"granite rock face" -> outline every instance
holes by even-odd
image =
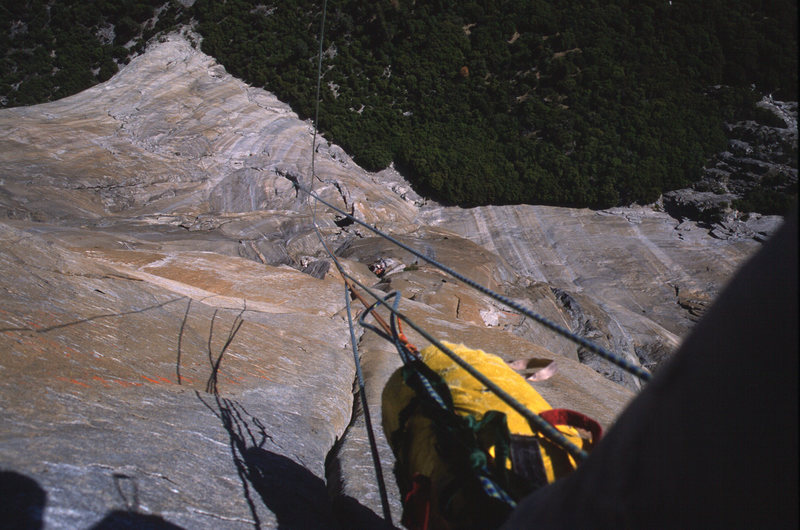
[[[331,520],[329,507],[316,495],[324,489],[324,465],[328,450],[350,423],[352,404],[351,387],[339,383],[353,378],[353,364],[343,341],[347,330],[334,305],[318,305],[305,312],[298,302],[311,294],[327,298],[338,286],[292,270],[270,270],[243,259],[196,252],[164,254],[124,250],[76,252],[59,247],[34,234],[0,224],[3,306],[1,339],[3,380],[2,465],[35,479],[47,493],[45,520],[48,528],[88,527],[114,510],[159,517],[185,527],[275,525],[295,517],[322,525]],[[283,511],[275,486],[286,478],[268,475],[272,465],[283,468],[297,480],[297,495],[312,503],[309,512]]]
[[[602,211],[519,205],[468,209],[432,208],[422,214],[429,224],[450,229],[499,255],[527,282],[545,282],[551,288],[568,319],[569,328],[653,370],[691,328],[697,317],[684,307],[687,299],[711,300],[743,259],[755,246],[752,240],[718,240],[709,236],[708,230],[692,222],[681,222],[667,214],[648,207],[619,208]],[[615,381],[632,386],[636,383],[611,365],[587,356],[585,360]]]
[[[153,46],[106,83],[55,103],[0,111],[0,427],[0,488],[24,493],[25,508],[11,512],[23,523],[58,528],[159,525],[191,528],[380,527],[385,521],[356,389],[343,286],[314,229],[353,276],[379,294],[402,292],[401,309],[436,337],[497,353],[508,361],[532,358],[556,362],[556,375],[533,385],[555,406],[581,410],[610,426],[631,397],[638,383],[477,291],[459,284],[419,258],[393,246],[325,207],[312,208],[297,182],[357,218],[389,232],[422,253],[530,307],[547,318],[653,369],[672,351],[736,267],[760,245],[752,239],[711,237],[708,229],[648,208],[625,208],[599,212],[527,206],[464,209],[442,207],[419,197],[393,168],[372,175],[361,169],[338,147],[323,140],[312,146],[312,128],[272,95],[245,85],[176,34]],[[380,394],[400,360],[387,341],[359,327],[357,337],[373,425],[380,426]],[[391,471],[394,458],[379,427],[377,438],[394,523],[399,522],[400,502]],[[369,267],[381,260],[393,267],[378,277]],[[428,343],[408,328],[409,338],[421,348]],[[315,149],[315,177],[311,175],[311,153]]]

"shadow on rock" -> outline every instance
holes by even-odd
[[[173,524],[156,515],[148,515],[130,511],[116,510],[107,514],[102,520],[92,527],[92,530],[110,530],[125,529],[148,530],[182,530],[182,527]]]
[[[109,513],[98,523],[92,526],[92,530],[133,529],[156,530],[168,530],[181,529],[183,528],[167,521],[157,515],[151,515],[140,513],[139,491],[136,477],[122,473],[114,473],[112,476],[116,490],[126,507],[126,510],[115,510]]]
[[[244,494],[257,528],[263,527],[252,491],[260,496],[264,504],[276,516],[279,528],[328,528],[335,525],[323,480],[289,458],[266,450],[262,446],[268,441],[274,443],[260,420],[252,415],[238,402],[222,398],[216,392],[214,396],[215,406],[207,402],[197,393],[198,399],[218,417],[229,436],[230,451],[244,490]]]
[[[251,483],[266,505],[278,517],[279,528],[330,528],[336,525],[335,519],[346,528],[390,528],[383,519],[351,497],[337,497],[332,510],[329,500],[325,482],[302,466],[287,457],[259,448],[252,447],[244,451],[244,464],[248,470]]]
[[[43,518],[47,495],[44,489],[34,480],[22,474],[12,471],[0,471],[0,525],[6,529],[38,529],[43,527]]]
[[[208,359],[211,367],[211,375],[207,381],[206,392],[213,397],[213,403],[207,400],[197,391],[196,396],[221,422],[229,437],[229,448],[256,528],[263,527],[254,491],[277,519],[278,528],[333,528],[339,526],[332,507],[325,481],[310,471],[306,467],[283,455],[266,450],[264,446],[267,442],[278,447],[261,420],[248,412],[241,403],[220,396],[217,385],[217,377],[226,352],[244,322],[242,318],[246,306],[236,316],[229,330],[224,345],[217,355],[210,351],[217,311],[215,311],[209,333]],[[340,519],[346,528],[385,528],[385,523],[372,512],[350,497],[343,501],[337,498],[336,515],[345,515],[348,519]],[[179,347],[177,366],[179,371],[180,353]],[[339,509],[344,501],[347,510]],[[186,316],[190,312],[187,305]]]
[[[204,400],[198,392],[197,397],[219,418],[229,435],[230,451],[257,529],[263,526],[256,504],[255,492],[263,503],[276,516],[278,528],[336,528],[342,526],[346,528],[386,528],[386,523],[373,512],[351,497],[338,497],[332,507],[325,481],[294,460],[263,448],[266,442],[274,443],[261,421],[249,413],[240,403],[214,395],[215,406]]]
[[[368,529],[383,530],[396,528],[388,523],[371,509],[363,505],[357,500],[349,496],[340,495],[335,498],[333,502],[333,510],[336,517],[339,522],[344,528],[353,529]]]
[[[243,462],[250,482],[265,504],[276,516],[280,528],[315,528],[335,526],[335,521],[328,499],[326,486],[323,480],[289,458],[257,447],[250,447],[243,451]]]

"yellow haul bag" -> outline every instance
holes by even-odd
[[[382,401],[383,427],[397,459],[395,471],[404,499],[404,525],[413,528],[453,528],[489,526],[500,523],[510,509],[486,499],[486,479],[481,476],[475,479],[467,472],[484,469],[496,471],[488,474],[514,499],[571,472],[577,464],[565,450],[531,429],[528,421],[437,348],[431,345],[420,353],[421,362],[416,368],[422,375],[429,374],[434,384],[420,383],[420,379],[408,365],[394,373],[384,389]],[[536,414],[552,412],[552,407],[528,382],[497,356],[463,345],[443,344]],[[577,428],[567,425],[554,425],[569,441],[581,448],[591,445]],[[440,385],[438,390],[451,410],[446,414],[425,391],[430,386],[437,390],[436,382]],[[497,462],[498,451],[502,456],[504,462]],[[481,451],[487,464],[482,468]]]

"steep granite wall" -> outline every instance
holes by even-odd
[[[244,85],[176,34],[153,46],[106,83],[66,99],[43,105],[0,111],[0,421],[0,479],[4,488],[30,492],[16,517],[44,520],[48,528],[155,523],[201,528],[375,526],[383,518],[360,409],[354,399],[354,367],[344,309],[344,291],[312,228],[313,210],[292,184],[298,181],[362,220],[379,225],[426,254],[530,306],[550,319],[652,366],[675,347],[705,305],[758,242],[713,240],[706,229],[677,221],[648,207],[599,212],[526,206],[465,210],[438,207],[417,196],[392,169],[373,175],[362,170],[339,148],[322,140],[317,144],[316,179],[311,179],[312,128],[270,94]],[[557,362],[556,376],[534,385],[553,405],[583,410],[609,426],[632,396],[637,384],[499,304],[443,276],[440,272],[320,206],[315,216],[325,239],[361,281],[381,291],[401,290],[403,310],[437,336],[497,353],[509,361],[533,357]],[[387,343],[370,332],[358,332],[374,423],[379,426],[382,385],[400,361]],[[367,267],[380,258],[396,260],[392,273],[378,279]],[[386,477],[391,480],[392,458],[382,432],[377,434]],[[389,485],[394,521],[399,521],[399,494]],[[426,342],[411,332],[409,336],[421,348]]]

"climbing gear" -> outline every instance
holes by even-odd
[[[401,372],[406,392],[396,390],[398,375],[393,376],[384,388],[383,411],[384,430],[396,456],[395,473],[403,498],[404,511],[403,522],[409,528],[491,527],[499,525],[524,495],[572,471],[601,436],[602,430],[595,421],[577,412],[561,409],[552,410],[545,400],[518,374],[498,357],[460,346],[439,342],[398,310],[400,295],[395,292],[380,296],[348,275],[347,281],[357,294],[356,286],[377,300],[358,317],[361,325],[394,342],[405,365]],[[409,342],[401,333],[402,320],[434,345],[420,353],[408,351]],[[455,407],[454,396],[463,394],[463,388],[471,388],[473,406]],[[388,325],[373,311],[380,305],[391,311]],[[544,365],[543,360],[523,360],[518,368]],[[365,320],[372,315],[382,322],[380,329]],[[439,372],[460,375],[454,381],[442,379]],[[430,461],[411,458],[409,454],[433,455]],[[506,427],[506,414],[512,412],[512,431]],[[404,440],[414,440],[411,444],[421,449],[412,452]],[[407,403],[399,412],[391,403]],[[506,468],[500,469],[497,462],[507,462]],[[444,453],[436,451],[441,447],[449,447]]]
[[[523,315],[537,322],[561,336],[575,343],[589,352],[594,353],[628,372],[643,381],[648,381],[653,377],[650,372],[626,359],[590,341],[536,313],[515,301],[490,289],[416,250],[388,234],[367,223],[358,219],[352,215],[320,197],[314,192],[295,181],[293,184],[296,189],[305,193],[317,203],[320,203],[374,233],[465,284],[488,296]]]
[[[382,403],[383,426],[396,457],[395,472],[404,502],[403,523],[410,528],[489,528],[499,526],[520,499],[532,491],[570,473],[577,465],[576,460],[562,447],[531,427],[528,420],[491,392],[438,348],[432,346],[422,350],[419,357],[394,373],[385,386]],[[598,423],[582,414],[564,409],[553,410],[532,386],[497,356],[463,346],[444,343],[452,351],[515,396],[529,409],[540,414],[573,444],[584,450],[590,449],[603,433]]]

